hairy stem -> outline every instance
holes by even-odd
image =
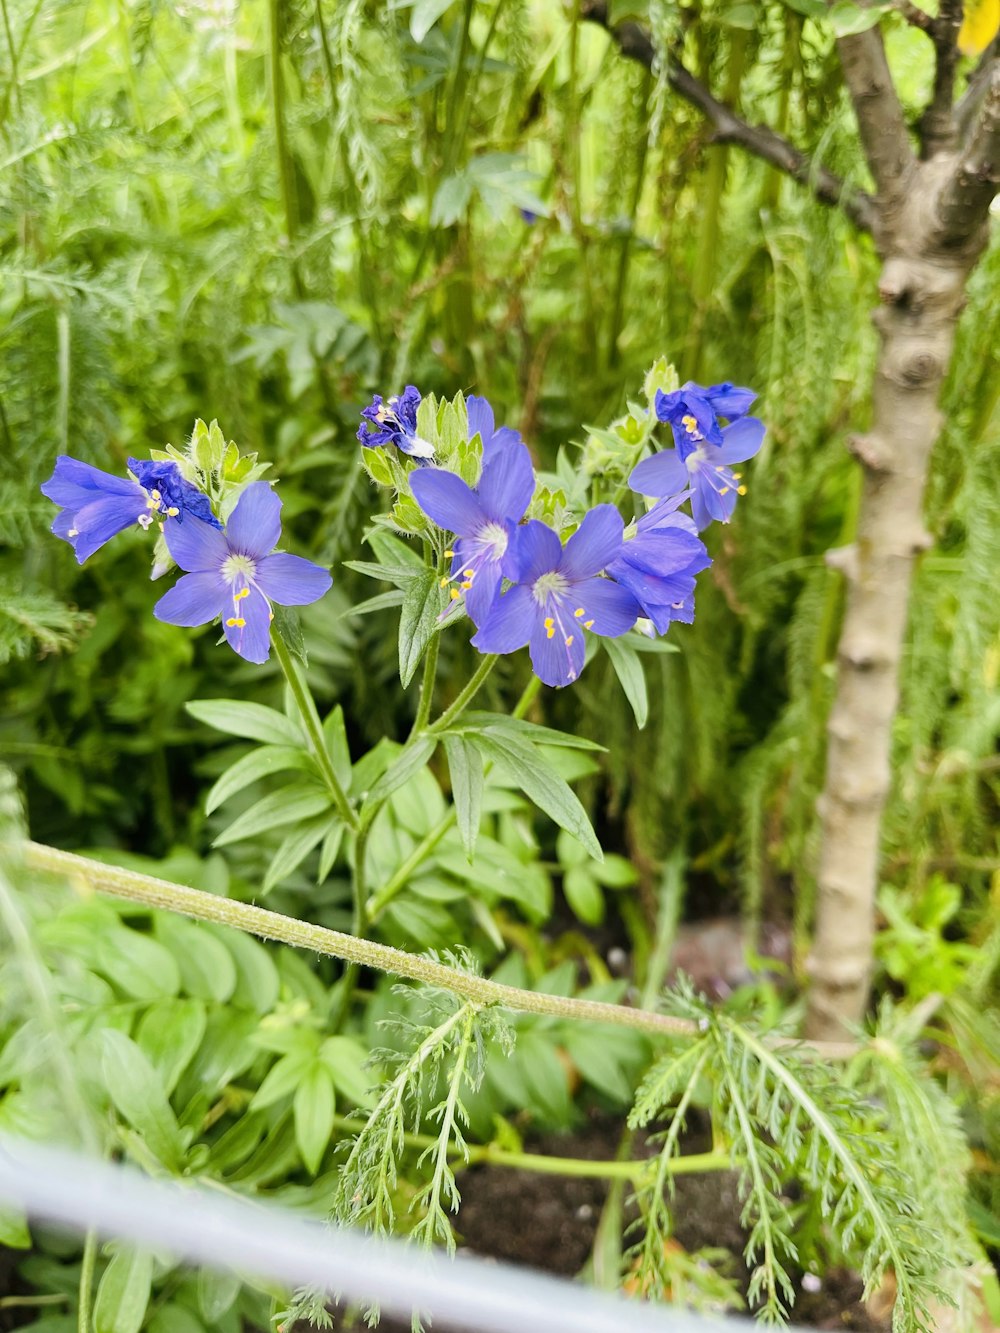
[[[500,983],[395,948],[285,916],[281,914],[108,864],[27,840],[21,848],[25,864],[32,869],[52,873],[116,897],[241,930],[265,938],[445,989],[481,1005],[499,1005],[513,1010],[633,1028],[661,1036],[694,1037],[702,1035],[696,1022],[610,1003],[531,992]],[[802,1054],[819,1054],[827,1058],[849,1058],[857,1051],[857,1043],[840,1041],[801,1047]],[[776,1036],[769,1039],[775,1047],[801,1046],[792,1038]]]
[[[92,1288],[97,1249],[97,1233],[92,1229],[86,1233],[82,1258],[78,1290],[77,1333],[91,1333]]]

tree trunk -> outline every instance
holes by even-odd
[[[981,232],[956,247],[938,242],[939,188],[942,166],[922,163],[896,216],[879,286],[882,304],[873,317],[882,339],[875,380],[872,431],[851,441],[864,473],[856,544],[830,555],[830,561],[849,579],[845,615],[839,646],[836,696],[829,720],[826,781],[819,808],[822,823],[817,920],[809,968],[813,981],[805,1031],[811,1039],[843,1037],[845,1027],[862,1022],[871,980],[881,820],[891,780],[892,725],[898,701],[898,679],[906,631],[909,593],[916,556],[931,543],[922,521],[924,491],[932,451],[942,420],[936,403],[950,359],[967,277],[983,246]]]

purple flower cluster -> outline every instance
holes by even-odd
[[[259,664],[269,659],[271,605],[304,605],[323,597],[333,581],[327,571],[303,558],[273,551],[280,537],[280,499],[266,482],[256,481],[244,488],[225,527],[214,514],[208,496],[182,477],[176,463],[128,460],[134,480],[119,477],[67,456],[59,456],[52,477],[41,487],[43,493],[61,507],[51,531],[71,544],[80,564],[118,533],[136,523],[145,530],[159,520],[170,555],[185,574],[155,605],[153,614],[162,621],[182,626],[198,626],[220,618],[228,644],[247,661]]]
[[[632,490],[661,499],[627,531],[616,506],[599,503],[588,512],[564,546],[558,533],[536,518],[524,520],[534,495],[535,477],[529,452],[515,429],[497,426],[489,402],[474,396],[467,399],[470,439],[479,434],[483,445],[481,477],[474,488],[447,468],[432,465],[433,454],[418,454],[419,467],[408,476],[413,497],[425,515],[455,539],[446,554],[451,574],[441,580],[455,605],[462,601],[477,630],[472,642],[483,653],[510,653],[527,645],[535,673],[546,685],[564,686],[577,678],[584,665],[587,633],[617,638],[645,619],[661,635],[674,620],[693,621],[695,577],[712,563],[698,532],[713,520],[728,521],[743,487],[729,465],[749,458],[761,447],[763,423],[745,416],[756,395],[727,383],[705,389],[690,382],[672,394],[656,394],[656,418],[672,425],[675,445],[638,464],[628,480]],[[412,385],[385,409],[379,396],[363,415],[378,431],[362,426],[360,436],[368,446],[392,443],[410,455],[420,394]],[[690,500],[693,517],[679,511]]]

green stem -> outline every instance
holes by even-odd
[[[301,670],[294,660],[288,647],[279,633],[274,630],[272,637],[275,653],[295,702],[301,721],[315,758],[341,818],[350,829],[356,831],[359,826],[358,818],[336,774],[326,744],[317,709]]]
[[[447,990],[481,1005],[499,1005],[512,1010],[627,1027],[662,1036],[696,1038],[702,1035],[695,1021],[603,1002],[533,992],[503,984],[382,944],[288,917],[268,910],[100,862],[27,840],[22,846],[24,861],[30,868],[63,876],[112,896],[231,927],[265,938]],[[828,1059],[852,1057],[859,1050],[856,1042],[802,1042],[792,1037],[768,1036],[771,1047],[795,1047],[801,1055],[819,1054]]]
[[[284,82],[281,61],[281,16],[282,0],[269,0],[268,86],[270,97],[281,197],[289,248],[293,247],[298,231],[298,212],[293,167],[289,153],[284,108]],[[291,263],[292,280],[297,294],[301,299],[304,294],[297,264],[293,256]]]
[[[512,717],[516,719],[523,719],[540,690],[542,682],[539,677],[532,675],[512,711]]]
[[[367,909],[371,918],[377,917],[388,903],[404,888],[413,874],[437,846],[456,821],[456,811],[452,805],[445,814],[414,848],[388,880],[367,903]]]
[[[472,700],[493,669],[499,659],[498,654],[487,654],[482,657],[479,667],[453,702],[439,717],[436,721],[426,728],[427,733],[434,734],[446,730]]]
[[[426,726],[432,706],[438,659],[440,635],[436,633],[431,637],[426,650],[422,680],[417,711],[410,734],[413,738]]]
[[[79,1333],[91,1333],[91,1296],[97,1249],[97,1238],[95,1230],[89,1230],[86,1234],[82,1259],[79,1284],[77,1328]]]

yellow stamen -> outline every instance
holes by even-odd
[[[588,630],[592,628],[595,620],[591,619],[583,622],[584,626]]]
[[[227,627],[244,627],[246,623],[245,619],[241,617],[231,617],[226,620]]]
[[[443,589],[448,585],[449,581],[448,577],[442,577],[439,581],[439,587]]]
[[[568,647],[572,646],[574,639],[574,635],[570,635],[565,638],[565,645]]]
[[[150,493],[150,498],[158,504],[161,500],[161,496],[159,490],[153,489]]]
[[[460,593],[455,589],[450,589],[450,597],[452,601],[460,599]]]
[[[731,488],[727,486],[722,488],[719,492],[720,497],[724,496],[729,493]]]
[[[554,635],[555,631],[554,624],[554,619],[551,617],[546,617],[543,623],[548,638],[551,639]]]
[[[682,417],[682,423],[691,434],[696,433],[698,424],[696,419],[691,415],[689,414]]]
[[[453,558],[456,553],[452,550],[447,550],[443,553],[445,558]]]
[[[734,479],[738,481],[742,479],[743,474],[734,472],[733,475]]]
[[[179,512],[179,508],[172,506],[167,509],[167,515],[172,517],[177,515]]]
[[[469,580],[465,581],[460,584],[460,588],[463,590],[468,590],[472,588],[472,583],[471,578]]]
[[[585,613],[585,609],[582,607],[578,607],[574,612],[574,617],[578,618],[582,617]]]
[[[234,593],[234,602],[237,602],[249,596],[250,591],[249,588],[244,588]]]
[[[68,535],[70,537],[75,537],[79,535],[79,530],[74,528],[69,530]]]
[[[747,487],[744,485],[740,485],[737,489],[737,493],[741,496],[745,496],[747,493]]]

